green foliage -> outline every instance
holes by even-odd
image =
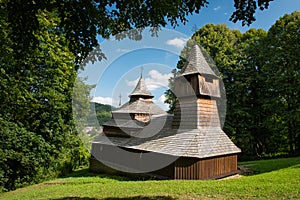
[[[166,97],[166,100],[163,102],[169,104],[169,110],[166,112],[171,113],[173,113],[174,112],[177,99],[175,93],[174,95],[175,90],[174,83],[174,79],[176,75],[177,71],[175,68],[174,70],[172,70],[173,77],[172,77],[167,81],[169,81],[168,85],[169,89],[164,92],[164,96]],[[177,64],[177,68],[181,69],[179,67],[179,65],[184,62],[182,61],[184,60],[180,59]]]
[[[266,41],[265,56],[268,61],[264,66],[264,71],[268,74],[267,84],[271,85],[271,87],[267,93],[268,97],[266,106],[270,111],[271,116],[266,124],[267,125],[273,124],[274,129],[282,133],[287,136],[284,141],[284,143],[288,144],[290,153],[300,153],[300,132],[299,134],[300,126],[300,94],[298,89],[300,82],[300,56],[299,58],[300,46],[299,44],[300,38],[299,28],[300,24],[300,12],[294,12],[291,14],[287,14],[280,18],[270,29]]]
[[[100,49],[95,48],[98,44],[96,39],[97,35],[107,38],[115,34],[118,40],[127,36],[131,39],[141,40],[141,32],[137,30],[120,34],[121,32],[131,30],[135,28],[141,29],[147,27],[153,28],[154,32],[160,27],[165,27],[168,21],[173,27],[177,26],[179,22],[186,23],[188,14],[198,13],[204,7],[208,5],[208,0],[178,1],[169,0],[165,1],[129,1],[125,0],[107,1],[108,0],[101,1],[97,0],[89,1],[77,0],[79,1],[69,1],[63,0],[57,1],[51,0],[43,1],[21,0],[2,0],[0,5],[2,9],[7,11],[7,17],[10,29],[12,30],[11,34],[11,38],[14,44],[12,47],[15,51],[21,47],[22,51],[18,52],[19,57],[27,58],[28,52],[23,50],[34,49],[39,46],[40,39],[34,33],[40,29],[40,23],[38,16],[39,12],[55,12],[59,22],[54,30],[55,33],[59,33],[64,32],[68,41],[67,45],[69,50],[75,55],[77,55],[77,61],[81,61],[85,59],[90,51],[94,48],[98,53],[90,57],[92,62],[98,59],[101,60],[104,56]],[[236,10],[233,14],[231,20],[236,21],[241,20],[245,23],[250,24],[255,20],[253,16],[258,7],[261,9],[268,8],[268,5],[271,0],[256,0],[240,1],[234,0],[234,5]]]
[[[236,22],[239,20],[241,20],[243,25],[248,24],[246,25],[250,25],[255,20],[254,13],[258,6],[260,10],[263,10],[268,8],[270,2],[274,0],[248,0],[246,1],[234,0],[234,6],[236,9],[236,11],[234,11],[230,19],[231,21]]]
[[[112,117],[111,112],[115,109],[113,106],[101,104],[100,103],[96,103],[92,102],[91,104],[90,102],[90,111],[88,119],[88,122],[92,123],[88,125],[98,124],[99,122],[99,126],[101,126]],[[95,118],[97,121],[97,123],[94,122]]]
[[[74,84],[72,99],[72,106],[74,125],[75,123],[76,128],[80,135],[82,133],[86,126],[88,126],[88,122],[89,120],[87,119],[90,114],[89,110],[90,108],[90,99],[91,101],[90,94],[90,90],[95,87],[94,86],[85,84],[86,78],[82,79],[84,78],[77,77]]]
[[[260,199],[299,199],[299,188],[300,158],[291,158],[285,159],[245,162],[239,164],[246,165],[250,170],[254,170],[255,174],[248,176],[249,175],[234,179],[205,181],[193,180],[153,180],[135,181],[122,177],[92,174],[85,170],[72,174],[67,178],[62,178],[35,185],[0,195],[0,199],[67,199],[71,198],[78,199],[148,199],[165,199],[169,200],[174,199],[247,199],[251,198]]]
[[[7,121],[0,117],[0,147],[1,145],[0,154],[0,190],[9,190],[14,189],[21,186],[25,184],[34,183],[38,181],[43,175],[45,171],[44,167],[48,166],[49,158],[50,158],[49,151],[50,146],[45,141],[41,136],[34,133],[30,132],[14,123]]]
[[[22,128],[14,128],[9,131],[10,135],[6,135],[9,141],[20,141],[15,139],[19,134],[24,134],[24,142],[21,143],[24,149],[18,148],[11,152],[11,156],[16,156],[17,162],[24,162],[22,171],[17,167],[10,167],[8,172],[4,172],[12,179],[9,184],[5,183],[5,189],[13,189],[26,182],[37,182],[41,178],[40,174],[44,172],[43,178],[49,178],[67,173],[79,166],[87,163],[87,152],[82,149],[82,145],[77,137],[73,122],[72,111],[72,100],[73,84],[76,76],[75,63],[74,65],[75,57],[67,48],[68,43],[64,34],[60,32],[55,32],[60,21],[56,14],[45,11],[38,11],[37,18],[40,28],[33,33],[37,41],[37,48],[31,49],[27,49],[20,45],[17,49],[12,47],[17,44],[12,41],[15,39],[11,33],[13,30],[7,23],[9,14],[1,10],[0,31],[2,38],[0,52],[3,56],[0,59],[0,83],[1,93],[0,97],[1,103],[0,107],[1,113],[9,123],[15,124]],[[4,143],[0,147],[2,151],[6,151],[6,159],[11,159],[7,157],[7,150],[13,143]],[[28,152],[34,141],[37,145],[37,148],[41,151],[33,150],[30,154]],[[47,161],[40,160],[40,154],[47,156]],[[23,156],[22,160],[18,157],[24,154],[28,154]],[[26,160],[28,156],[32,163]],[[39,139],[43,140],[43,144]],[[15,177],[20,177],[19,180]]]

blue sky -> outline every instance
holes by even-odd
[[[101,40],[100,45],[108,60],[106,60],[87,65],[84,71],[78,75],[82,77],[88,77],[87,83],[97,85],[95,89],[91,92],[91,98],[96,102],[118,106],[120,94],[122,96],[121,100],[123,104],[129,100],[128,96],[133,89],[141,73],[141,69],[143,66],[143,76],[149,89],[155,97],[154,101],[166,110],[168,106],[163,104],[164,99],[163,92],[167,89],[168,79],[171,75],[171,70],[175,68],[181,50],[184,46],[186,40],[193,35],[195,27],[200,28],[204,25],[209,23],[216,24],[225,24],[231,29],[237,29],[244,32],[251,28],[261,28],[268,30],[275,22],[278,19],[286,13],[290,13],[296,10],[300,11],[300,0],[276,0],[270,3],[269,9],[262,11],[258,10],[255,15],[256,21],[249,26],[242,26],[240,22],[234,23],[228,21],[234,9],[233,0],[214,0],[209,4],[207,8],[202,8],[200,14],[188,16],[189,21],[186,25],[181,24],[174,29],[169,25],[159,33],[158,39],[151,37],[148,31],[143,32],[143,41],[131,41],[127,39],[121,41],[109,40]]]

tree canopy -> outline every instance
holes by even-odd
[[[98,35],[107,38],[113,35],[116,35],[124,31],[149,27],[155,30],[160,27],[164,27],[169,22],[173,27],[177,26],[179,22],[183,23],[187,22],[187,16],[191,14],[197,14],[204,7],[209,6],[209,0],[188,0],[180,1],[168,0],[164,1],[154,0],[130,1],[126,0],[98,0],[88,1],[82,0],[72,1],[62,0],[58,1],[50,0],[39,1],[25,0],[3,0],[1,3],[1,13],[5,13],[8,25],[11,30],[10,37],[14,45],[13,49],[23,49],[18,53],[20,57],[27,53],[25,49],[37,48],[39,39],[35,33],[43,26],[38,18],[39,11],[53,13],[58,19],[57,26],[51,31],[57,34],[64,33],[68,41],[67,46],[72,53],[77,56],[77,61],[81,61],[87,56],[90,51],[98,45],[96,37]],[[235,10],[230,18],[233,22],[242,21],[243,25],[252,23],[255,19],[254,14],[258,8],[262,10],[268,8],[270,0],[248,0],[246,1],[234,0],[234,4]],[[132,39],[136,39],[140,38],[141,34],[138,30],[135,34],[127,34]]]
[[[1,177],[0,184],[0,189],[14,189],[26,183],[36,182],[41,179],[65,173],[88,161],[81,159],[85,154],[78,139],[75,134],[72,116],[72,98],[73,86],[76,76],[76,72],[74,63],[75,57],[66,45],[67,43],[65,33],[53,33],[59,22],[59,18],[54,13],[50,13],[46,11],[39,11],[37,18],[40,28],[33,34],[37,39],[37,48],[28,51],[21,46],[17,49],[13,49],[17,45],[10,36],[13,30],[9,26],[5,13],[1,12],[0,27],[1,46],[0,69],[0,88],[1,92],[0,99],[1,100],[0,111],[1,127],[3,127],[1,134],[3,140],[1,147],[1,160],[5,161],[0,164]],[[6,127],[1,125],[7,123]],[[20,141],[21,137],[25,140]],[[33,158],[35,153],[36,160]],[[26,56],[18,57],[25,54]]]

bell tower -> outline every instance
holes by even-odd
[[[173,125],[171,126],[175,129],[192,129],[214,127],[221,127],[220,122],[216,100],[216,99],[221,97],[220,93],[219,78],[213,71],[209,65],[202,51],[196,43],[191,49],[188,57],[187,62],[182,69],[179,75],[175,78],[174,82],[175,86],[175,94],[178,99],[174,113]]]

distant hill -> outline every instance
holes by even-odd
[[[94,116],[96,112],[96,117],[98,121],[100,126],[101,126],[112,117],[111,112],[111,111],[116,109],[116,108],[110,105],[100,104],[101,103],[90,102],[90,112],[89,117],[90,115],[88,122],[89,120],[90,124],[94,124],[95,123],[94,121],[95,117]]]

